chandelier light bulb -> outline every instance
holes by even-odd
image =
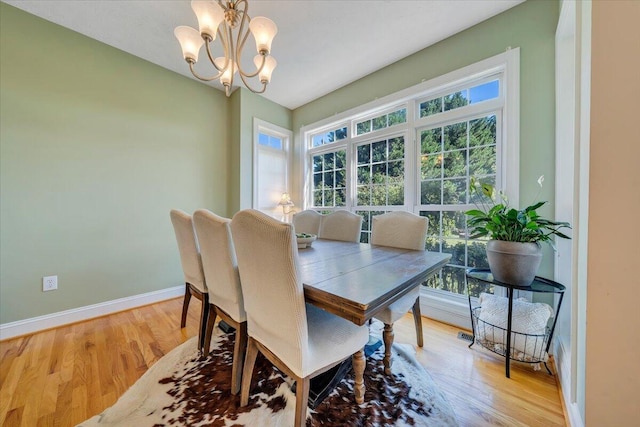
[[[267,56],[264,60],[264,65],[262,69],[259,74],[259,79],[261,83],[270,83],[271,77],[273,71],[277,65],[277,61],[271,56]],[[253,61],[257,69],[262,65],[263,57],[262,55],[256,55]]]
[[[225,86],[230,86],[233,80],[233,76],[237,69],[236,63],[230,60],[227,61],[225,57],[219,57],[214,59],[215,64],[222,70],[222,74],[220,77],[220,82]],[[222,68],[227,65],[226,69]]]
[[[249,28],[255,39],[256,43],[257,52],[262,53],[269,54],[270,52],[273,39],[277,33],[277,26],[273,21],[265,17],[258,16],[252,19],[249,24]]]
[[[209,37],[211,41],[216,39],[216,35],[219,24],[224,20],[224,11],[218,4],[211,1],[193,0],[191,6],[198,20],[200,33]]]
[[[178,40],[182,49],[183,57],[187,62],[193,63],[197,63],[200,49],[204,43],[204,41],[198,31],[193,28],[186,26],[180,26],[174,29],[174,34]]]

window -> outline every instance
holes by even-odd
[[[356,123],[356,134],[360,135],[372,132],[396,125],[406,123],[406,108],[402,108],[387,114],[384,114],[362,121]]]
[[[316,155],[312,156],[313,168],[313,206],[319,208],[343,207],[346,203],[346,150],[339,150]]]
[[[283,150],[284,146],[284,137],[258,132],[258,145],[265,147],[270,147],[279,150]]]
[[[278,204],[283,193],[288,192],[289,148],[291,137],[290,131],[259,119],[254,119],[254,168],[253,207],[273,216],[280,218],[282,211]]]
[[[331,143],[347,138],[347,130],[346,126],[341,128],[337,129],[320,133],[312,136],[312,146],[315,147]]]
[[[404,205],[404,189],[405,185],[404,170],[404,138],[401,136],[357,145],[357,175],[356,190],[357,196],[355,201],[357,206],[375,206]]]
[[[440,97],[430,99],[419,104],[420,117],[426,117],[435,114],[456,109],[468,105],[492,99],[498,98],[499,93],[499,80],[494,80],[484,83]]]
[[[425,283],[425,292],[435,292],[439,299],[465,295],[465,269],[471,267],[486,267],[485,240],[470,240],[464,212],[474,206],[468,189],[471,176],[494,182],[517,202],[518,176],[518,108],[517,89],[519,52],[515,49],[505,53],[342,114],[336,119],[304,128],[307,187],[309,191],[305,196],[305,207],[323,211],[346,209],[363,216],[361,243],[370,241],[372,217],[395,209],[410,211],[429,218],[428,236],[425,243],[427,249],[452,254],[451,262],[439,274]]]
[[[429,234],[426,245],[426,249],[452,254],[451,262],[442,270],[439,278],[434,278],[427,283],[429,287],[459,294],[465,294],[465,269],[470,267],[487,268],[485,253],[486,240],[469,240],[464,211],[472,208],[469,190],[469,180],[473,176],[495,183],[497,167],[497,112],[477,118],[436,126],[418,131],[420,138],[420,215],[429,217]]]

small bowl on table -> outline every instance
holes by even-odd
[[[313,234],[301,233],[296,233],[297,245],[299,249],[304,249],[310,247],[311,247],[313,241],[317,240],[317,236]]]

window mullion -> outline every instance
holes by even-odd
[[[312,169],[314,156],[345,149],[345,208],[362,215],[364,220],[363,239],[369,236],[372,216],[384,211],[404,209],[430,218],[428,248],[454,254],[451,263],[442,270],[443,281],[430,284],[441,293],[459,292],[463,289],[465,267],[482,267],[484,242],[469,241],[464,212],[473,207],[468,192],[470,176],[484,176],[494,180],[499,187],[504,184],[507,164],[512,168],[517,148],[503,145],[517,143],[517,122],[513,120],[517,112],[517,67],[513,66],[518,55],[508,52],[415,86],[414,93],[407,89],[339,115],[338,121],[324,120],[317,128],[305,127],[308,161]],[[336,140],[336,130],[347,128],[347,137]],[[339,181],[334,165],[333,186],[337,188]],[[359,173],[368,179],[359,187]],[[510,155],[510,160],[505,160],[505,152]],[[359,171],[359,155],[363,169]],[[506,101],[511,104],[507,113]],[[403,148],[402,160],[398,155]],[[332,194],[336,201],[337,190]],[[359,198],[358,187],[362,193]]]

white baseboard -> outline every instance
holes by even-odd
[[[23,335],[34,333],[42,330],[49,329],[68,324],[86,320],[137,307],[165,300],[184,295],[185,289],[184,285],[174,287],[142,294],[77,308],[23,320],[2,324],[0,324],[0,340],[8,339]]]
[[[569,419],[569,427],[584,427],[584,423],[580,414],[578,406],[575,402],[568,405],[565,405]]]
[[[565,347],[562,341],[554,339],[554,361],[563,402],[565,413],[569,419],[567,420],[570,427],[584,427],[584,422],[580,413],[577,403],[572,402],[571,394],[572,382],[571,362],[570,352]]]

